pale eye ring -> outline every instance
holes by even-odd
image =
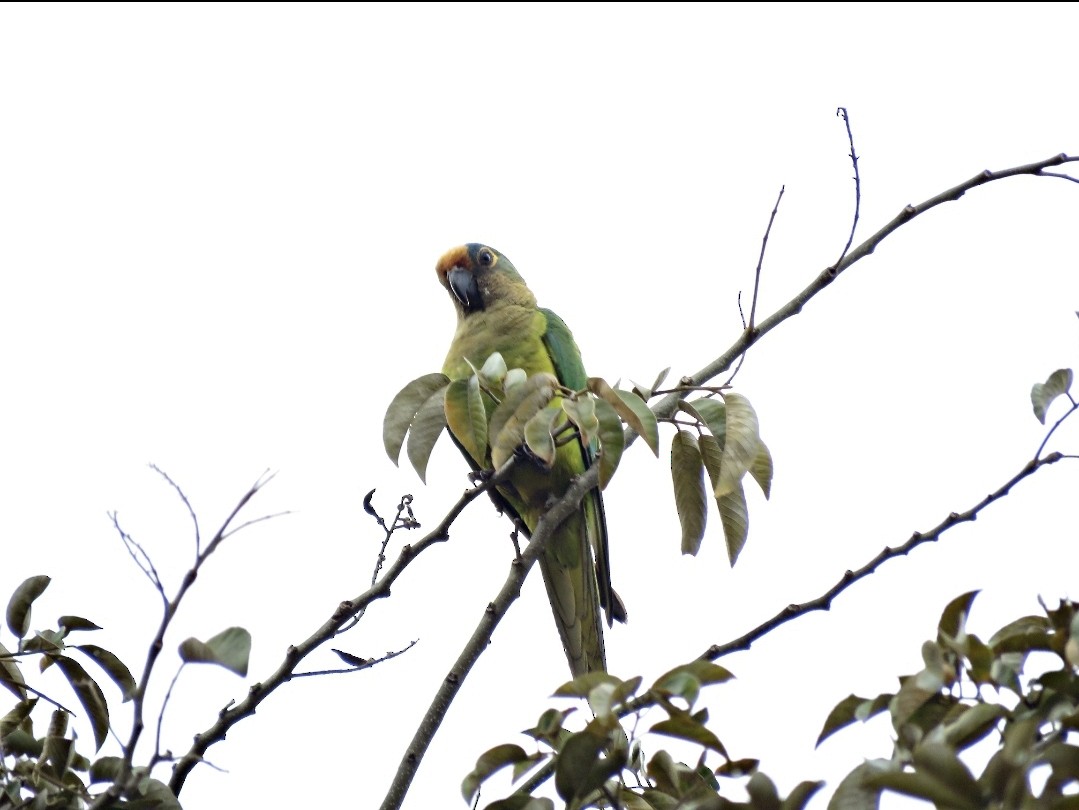
[[[494,262],[494,257],[492,252],[488,249],[484,248],[479,252],[478,257],[480,264],[486,267],[491,266]]]

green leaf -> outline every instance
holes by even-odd
[[[624,752],[615,750],[607,757],[599,756],[608,743],[608,737],[586,730],[569,736],[563,745],[558,758],[555,775],[555,785],[557,793],[569,804],[576,798],[583,797],[600,786],[612,775],[620,770],[625,761]]]
[[[15,705],[15,707],[0,719],[0,741],[4,741],[10,734],[21,726],[30,716],[38,702],[38,698],[34,698],[27,700],[22,700]]]
[[[84,618],[76,616],[64,615],[58,619],[57,624],[61,631],[91,631],[103,629],[101,627],[90,621]]]
[[[110,782],[114,782],[119,778],[122,773],[123,765],[123,758],[118,756],[105,756],[94,761],[89,770],[89,778],[91,783]]]
[[[725,444],[726,432],[726,407],[721,400],[714,398],[700,398],[687,403],[705,424],[710,432],[715,436],[721,447]]]
[[[1053,372],[1044,383],[1035,383],[1031,392],[1031,399],[1035,415],[1041,423],[1045,424],[1046,413],[1051,403],[1058,397],[1069,391],[1073,378],[1073,371],[1067,367]]]
[[[445,402],[445,417],[450,430],[466,451],[478,464],[482,465],[487,455],[487,416],[482,397],[478,376],[473,374],[470,378],[452,381],[447,390]]]
[[[556,454],[556,447],[552,432],[555,419],[560,416],[563,412],[559,404],[555,402],[549,404],[528,420],[525,424],[523,434],[525,443],[531,453],[548,469],[553,465]]]
[[[950,601],[943,612],[938,625],[938,632],[947,639],[961,641],[966,635],[965,625],[973,602],[980,590],[974,590],[963,594]]]
[[[446,426],[446,411],[445,400],[448,389],[448,385],[437,390],[424,402],[415,415],[408,434],[407,454],[411,464],[421,480],[425,483],[426,469],[434,447]]]
[[[748,509],[745,498],[744,491],[740,482],[735,482],[732,490],[716,498],[730,563],[733,568],[745,544],[748,536]]]
[[[250,656],[251,640],[250,633],[241,627],[230,627],[204,642],[192,637],[181,643],[179,650],[181,660],[187,663],[210,663],[219,665],[241,676],[246,676]]]
[[[612,478],[617,468],[624,449],[624,435],[621,422],[614,408],[605,400],[597,398],[594,402],[599,426],[600,451],[599,460],[600,469],[599,476],[599,483],[601,490],[605,488]]]
[[[996,703],[977,703],[972,706],[961,705],[959,717],[947,724],[945,731],[945,742],[958,749],[964,749],[980,741],[995,728],[1000,720],[1008,715],[1008,709]]]
[[[513,388],[523,383],[527,380],[527,374],[521,367],[508,370],[502,383],[504,392],[507,393]]]
[[[773,474],[773,461],[770,451],[763,441],[759,441],[759,448],[758,453],[749,469],[749,473],[760,487],[766,499],[770,498],[770,490]]]
[[[503,381],[508,371],[507,366],[502,356],[499,352],[495,352],[487,358],[479,372],[480,380],[486,385],[497,388],[501,386]]]
[[[18,638],[23,638],[29,630],[32,604],[48,586],[51,581],[50,577],[46,575],[36,575],[28,578],[21,583],[12,594],[7,607],[6,620],[9,630]]]
[[[728,756],[725,748],[716,735],[707,728],[693,719],[688,713],[678,712],[668,719],[658,722],[650,728],[650,732],[696,743],[717,752],[724,757]]]
[[[426,374],[413,380],[400,390],[391,402],[384,417],[383,432],[384,447],[391,460],[397,464],[406,433],[420,407],[438,390],[445,387],[450,381],[443,373]]]
[[[90,721],[97,749],[101,747],[107,737],[109,720],[108,705],[103,693],[98,685],[78,662],[65,656],[54,656],[51,660],[65,676],[86,712]]]
[[[733,491],[755,460],[759,451],[760,442],[757,416],[748,399],[738,393],[728,393],[725,398],[726,410],[726,430],[720,480],[715,489],[716,498]]]
[[[134,697],[137,686],[129,670],[118,657],[109,651],[95,645],[76,645],[74,648],[91,658],[96,663],[105,671],[120,689],[123,695],[123,703]]]
[[[894,695],[890,694],[882,694],[873,699],[863,698],[852,694],[838,703],[829,714],[814,747],[818,747],[822,742],[837,731],[857,721],[864,722],[887,709]]]
[[[722,448],[718,440],[710,434],[703,434],[698,437],[698,445],[704,466],[708,474],[712,490],[718,482],[722,463]]]
[[[528,381],[514,389],[495,410],[491,420],[491,455],[493,466],[497,469],[510,459],[524,440],[524,429],[529,420],[542,410],[551,402],[560,386],[553,375],[542,373],[531,376]]]
[[[976,794],[966,794],[957,790],[954,786],[943,782],[934,776],[920,771],[912,773],[895,771],[877,774],[866,780],[868,785],[878,789],[882,788],[924,800],[949,810],[979,810],[983,806]]]
[[[599,430],[599,424],[595,409],[595,400],[591,395],[583,394],[575,399],[564,398],[561,406],[571,421],[578,429],[581,435],[581,441],[587,446],[591,445]]]
[[[2,644],[0,644],[0,683],[21,700],[26,700],[25,682],[20,669],[17,658],[13,657],[11,652]]]
[[[531,758],[520,746],[512,744],[503,744],[490,749],[481,755],[477,760],[475,767],[463,780],[461,788],[464,800],[471,805],[483,782],[496,772],[507,766],[531,760]]]
[[[684,673],[690,674],[702,685],[708,685],[726,682],[734,678],[733,674],[724,667],[705,660],[693,660],[693,661],[677,666],[658,678],[652,687],[664,691],[671,691],[666,685],[669,679],[679,677]]]
[[[698,552],[705,531],[707,512],[703,462],[696,437],[687,431],[679,430],[672,441],[671,452],[671,469],[677,513],[681,524],[681,553],[694,555]]]
[[[826,784],[822,781],[802,781],[795,787],[781,805],[781,810],[804,810],[810,799]]]
[[[630,392],[613,389],[601,378],[588,378],[588,389],[609,403],[628,426],[644,439],[655,455],[659,457],[658,425],[654,415],[643,400]]]
[[[779,810],[781,804],[778,792],[772,780],[761,772],[756,772],[750,778],[746,786],[746,790],[751,800],[753,808],[761,810]]]

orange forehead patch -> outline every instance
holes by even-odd
[[[447,251],[439,260],[436,266],[436,271],[440,279],[444,281],[448,272],[455,266],[459,266],[465,268],[471,268],[471,263],[468,254],[467,246],[459,246]]]

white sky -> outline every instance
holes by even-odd
[[[668,364],[674,377],[699,368],[738,336],[737,291],[750,289],[761,235],[780,185],[787,188],[767,255],[759,312],[770,313],[840,254],[854,201],[839,105],[849,107],[863,176],[862,238],[900,211],[977,173],[1079,150],[1079,113],[1074,102],[1075,5],[305,6],[118,5],[0,7],[0,372],[3,388],[0,470],[0,596],[38,572],[55,578],[34,612],[36,628],[75,612],[105,627],[91,638],[137,668],[159,618],[157,597],[128,559],[105,514],[114,508],[175,589],[193,553],[183,505],[145,465],[154,461],[185,488],[208,534],[266,467],[279,472],[248,513],[296,512],[238,535],[205,567],[167,642],[152,698],[164,694],[180,640],[242,624],[255,636],[249,683],[269,676],[289,643],[301,641],[368,580],[381,533],[360,507],[370,487],[385,515],[409,491],[420,519],[432,526],[465,486],[465,466],[449,442],[439,442],[425,485],[384,457],[380,421],[391,396],[409,379],[440,368],[455,317],[432,269],[444,249],[481,240],[508,254],[539,298],[572,326],[591,374],[646,382]],[[750,543],[732,572],[714,520],[699,558],[681,558],[666,455],[658,462],[636,444],[606,496],[615,583],[632,617],[607,638],[610,670],[647,680],[830,586],[845,569],[969,506],[1018,471],[1044,432],[1029,411],[1030,384],[1077,359],[1079,185],[1022,177],[977,190],[902,229],[751,353],[736,383],[755,405],[777,466],[771,503],[752,493]],[[920,667],[919,649],[949,598],[983,587],[970,628],[984,636],[1047,599],[1076,594],[1075,470],[1058,464],[983,515],[845,593],[831,610],[787,625],[749,652],[723,661],[739,679],[708,694],[718,734],[735,757],[758,757],[784,793],[803,778],[837,780],[864,757],[888,756],[891,730],[881,721],[812,747],[830,707],[851,692],[872,696]],[[507,526],[480,503],[458,523],[451,542],[424,555],[358,628],[334,645],[368,658],[420,639],[413,651],[368,673],[293,682],[209,752],[226,774],[200,767],[180,798],[189,809],[278,803],[283,791],[305,802],[376,806],[429,699],[508,570]],[[474,671],[426,758],[406,807],[462,807],[458,786],[480,752],[532,725],[567,670],[537,574]],[[163,730],[163,746],[180,753],[247,684],[222,670],[189,668],[182,676]],[[59,695],[64,688],[51,671],[37,683]],[[335,666],[328,650],[304,669]],[[122,729],[127,711],[106,687]],[[1074,429],[1056,446],[1076,452]]]

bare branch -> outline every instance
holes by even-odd
[[[411,562],[433,545],[448,540],[450,527],[467,506],[506,478],[516,463],[516,458],[511,458],[495,473],[485,476],[479,485],[465,491],[437,526],[414,545],[404,545],[397,558],[374,586],[352,599],[341,602],[328,620],[310,636],[298,645],[289,647],[283,661],[267,680],[251,685],[247,696],[240,703],[231,704],[220,711],[216,722],[209,728],[196,736],[190,749],[175,764],[169,787],[178,796],[193,767],[201,761],[209,747],[224,739],[228,731],[241,720],[254,714],[258,706],[277,689],[297,676],[295,670],[299,663],[321,645],[333,638],[344,625],[361,612],[372,602],[389,596],[391,587]],[[406,511],[412,521],[411,508],[406,503]]]
[[[992,503],[1006,496],[1014,486],[1044,467],[1060,461],[1064,456],[1059,453],[1053,453],[1045,457],[1029,461],[1022,469],[996,490],[988,495],[968,510],[961,513],[952,512],[927,532],[914,532],[907,541],[898,546],[884,548],[872,559],[859,569],[846,571],[835,585],[819,597],[803,603],[788,605],[771,618],[738,638],[720,645],[714,645],[700,655],[700,659],[713,661],[732,652],[748,650],[752,644],[777,627],[793,619],[818,610],[829,610],[834,599],[856,582],[874,573],[886,562],[896,557],[907,555],[915,548],[926,543],[937,541],[944,532],[962,523],[974,521],[983,510]]]

